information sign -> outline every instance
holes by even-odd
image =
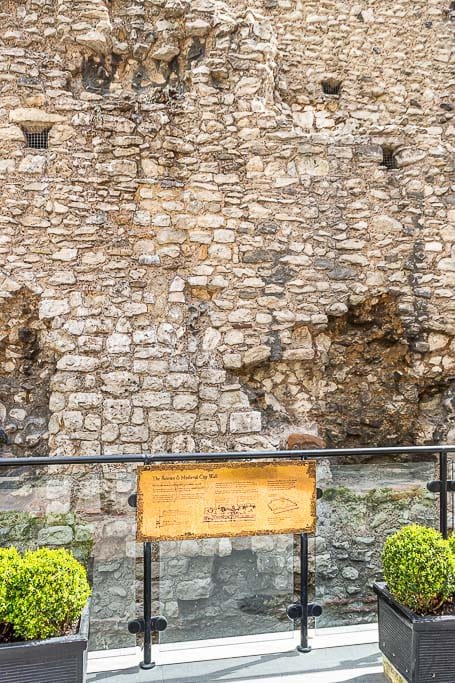
[[[214,537],[223,537],[314,532],[316,521],[316,461],[279,461],[255,462],[159,464],[139,468],[138,479],[138,521],[137,536],[139,541],[181,540]]]

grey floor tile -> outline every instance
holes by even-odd
[[[347,670],[351,669],[356,672],[348,682],[343,676],[343,683],[383,683],[387,680],[380,674],[362,673],[362,671],[381,664],[381,656],[376,646],[368,644],[341,648],[332,648],[324,650],[316,650],[306,655],[301,655],[295,652],[233,659],[163,666],[149,671],[143,671],[137,668],[119,672],[92,674],[88,676],[87,683],[233,683],[237,682],[248,683],[248,680],[271,679],[277,683],[285,683],[288,676],[302,675],[302,683],[305,681],[305,674]]]

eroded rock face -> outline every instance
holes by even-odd
[[[446,94],[450,39],[447,11],[425,1],[359,4],[329,2],[316,9],[295,0],[220,1],[140,0],[4,0],[0,9],[3,42],[0,53],[1,214],[0,319],[6,330],[0,340],[2,420],[17,422],[15,451],[75,454],[280,448],[291,433],[310,431],[324,437],[330,446],[445,441],[453,431],[455,216],[450,190],[452,110]],[[200,595],[214,591],[211,576],[235,575],[239,551],[249,567],[251,544],[230,549],[225,545],[201,572]],[[280,582],[278,542],[256,552],[258,571],[271,593],[285,589]],[[332,578],[334,563],[330,550],[327,560],[334,600],[355,600],[353,558]],[[184,623],[187,608],[173,579],[164,600],[166,610]],[[120,583],[123,569],[107,561],[100,571],[114,588]],[[371,579],[359,549],[360,577]],[[106,624],[114,619],[106,601]]]
[[[43,345],[43,328],[38,319],[38,296],[24,287],[12,293],[8,299],[4,300],[0,308],[0,452],[18,455],[44,455],[48,453],[48,434],[50,382],[55,369],[51,350]]]

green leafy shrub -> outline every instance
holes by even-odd
[[[3,576],[0,598],[0,608],[3,608],[1,620],[12,625],[14,635],[18,640],[43,639],[62,635],[77,621],[88,598],[90,591],[84,567],[65,549],[54,549],[40,548],[34,551],[28,551],[21,557],[14,548],[0,554],[0,581]]]
[[[455,532],[449,539],[449,546],[454,557],[455,559]]]
[[[455,588],[455,562],[448,542],[443,539],[440,533],[436,530],[416,525],[412,525],[403,528],[387,539],[383,551],[382,557],[384,577],[390,592],[396,600],[418,613],[432,613],[442,604],[450,598]]]
[[[19,565],[21,561],[21,557],[16,548],[11,547],[9,548],[0,548],[0,622],[4,623],[8,621],[7,617],[8,613],[8,588],[18,570]]]

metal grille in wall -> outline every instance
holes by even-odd
[[[27,147],[37,149],[48,149],[48,141],[49,129],[39,131],[30,131],[24,130],[24,132],[27,144]]]
[[[396,169],[397,165],[394,150],[388,147],[383,147],[383,156],[382,165],[389,169]]]

